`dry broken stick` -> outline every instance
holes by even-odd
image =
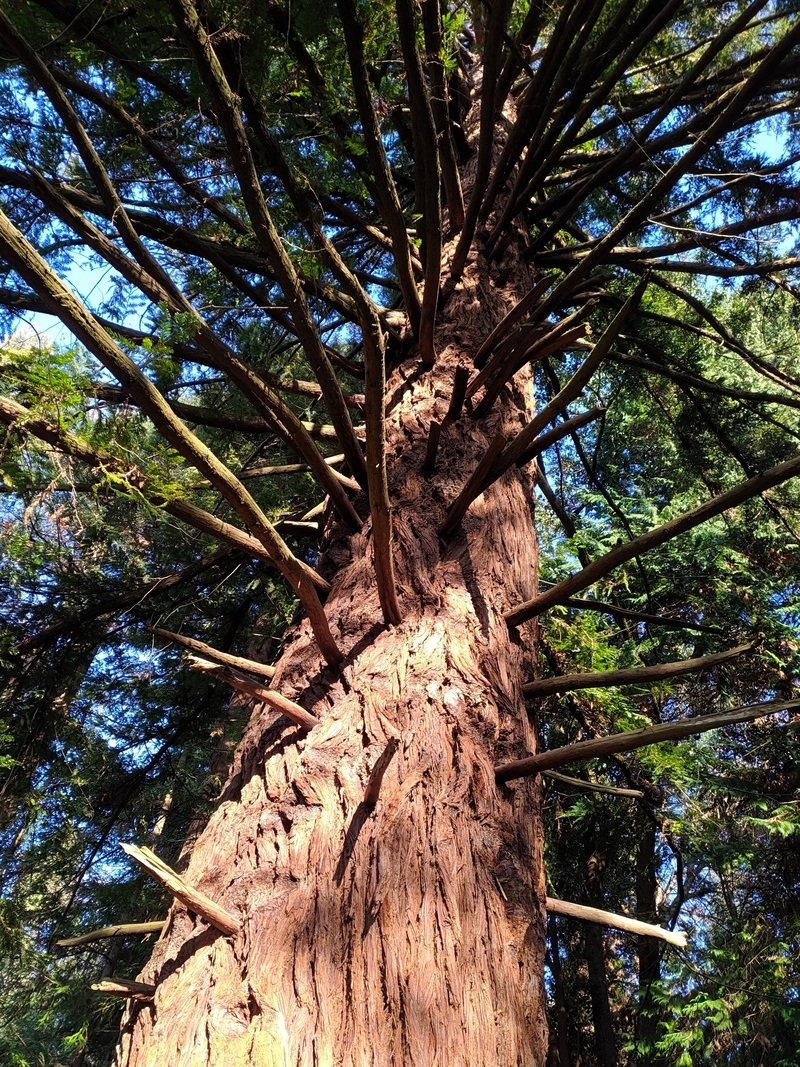
[[[546,897],[545,902],[546,908],[549,912],[613,927],[643,936],[654,937],[684,949],[687,944],[687,935],[683,932],[671,931],[659,926],[610,912],[554,898]]]
[[[228,667],[213,663],[193,655],[187,658],[192,668],[219,678],[240,691],[266,704],[285,715],[298,725],[308,730],[312,729],[320,722],[316,717],[301,706],[275,690],[265,689],[246,680]]]
[[[507,438],[499,433],[493,440],[459,495],[450,505],[444,522],[440,528],[440,536],[445,539],[451,535],[463,518],[471,504],[481,492],[481,487],[490,480],[495,462],[507,444]]]
[[[430,425],[428,438],[426,448],[426,454],[422,469],[424,473],[431,473],[435,470],[437,453],[441,435],[442,423],[433,420]]]
[[[156,985],[118,978],[104,980],[91,985],[91,989],[102,993],[140,1000],[148,1000],[153,998],[156,990]]]
[[[149,874],[189,910],[200,916],[226,936],[231,936],[238,932],[241,926],[240,921],[205,894],[187,884],[181,877],[150,850],[122,842],[121,848]]]
[[[242,670],[254,675],[269,678],[273,677],[276,669],[269,665],[224,652],[196,639],[157,627],[149,627],[150,631],[166,640],[180,644],[194,652],[235,669]]]
[[[453,386],[450,402],[446,416],[446,421],[455,421],[460,417],[466,394],[469,378],[469,371],[467,367],[463,365],[458,365],[455,370]]]
[[[118,924],[102,928],[69,938],[58,940],[55,945],[64,948],[72,948],[111,937],[145,935],[153,933],[160,933],[167,921],[163,919],[158,921],[138,923]]]
[[[465,366],[459,365],[455,371],[453,387],[449,407],[444,419],[441,423],[433,419],[430,426],[425,458],[422,468],[423,472],[430,474],[435,470],[437,453],[443,427],[455,421],[460,417],[464,402],[469,376],[469,371]]]

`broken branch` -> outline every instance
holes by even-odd
[[[222,664],[270,679],[276,671],[274,667],[218,650],[201,641],[157,627],[148,627],[151,632],[171,642],[177,643],[195,652],[208,657]]]
[[[423,472],[428,473],[432,473],[435,469],[438,450],[441,434],[442,424],[436,421],[432,421],[430,425],[425,458],[422,467]]]
[[[159,933],[163,930],[166,920],[162,919],[157,921],[138,923],[119,924],[102,928],[80,935],[56,941],[57,946],[63,948],[71,948],[113,937],[146,935],[152,933]]]
[[[241,927],[240,921],[231,915],[204,893],[188,885],[184,880],[149,849],[121,842],[122,849],[152,877],[188,909],[203,918],[223,934],[231,936],[238,932]]]
[[[545,906],[549,912],[613,927],[643,936],[654,937],[681,948],[687,948],[687,935],[683,932],[670,931],[662,927],[603,910],[554,898],[546,897]]]
[[[139,1000],[148,1000],[153,998],[157,987],[152,984],[117,978],[104,980],[90,985],[91,990],[106,994],[131,998]]]
[[[320,722],[316,717],[297,704],[275,690],[261,688],[240,677],[228,667],[211,663],[196,656],[189,656],[189,664],[192,668],[217,677],[238,690],[269,706],[285,715],[298,725],[307,730],[313,729]]]

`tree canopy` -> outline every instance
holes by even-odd
[[[254,702],[312,728],[320,716],[270,689],[272,668],[302,622],[330,675],[358,659],[325,602],[346,564],[346,538],[369,533],[365,583],[379,598],[374,628],[400,626],[411,595],[434,602],[437,591],[409,578],[405,486],[424,476],[441,511],[428,534],[446,548],[479,502],[519,477],[534,483],[541,586],[500,606],[512,635],[536,619],[526,691],[541,751],[742,707],[741,722],[684,739],[542,769],[548,895],[691,932],[685,951],[550,913],[545,983],[554,1064],[792,1064],[799,1050],[797,736],[800,424],[798,203],[800,22],[794,0],[704,6],[691,0],[575,0],[561,3],[247,2],[94,3],[35,0],[1,5],[0,312],[1,662],[7,678],[0,702],[0,926],[4,1063],[106,1064],[119,1027],[117,1002],[84,991],[93,981],[134,977],[150,953],[152,932],[57,949],[56,941],[118,923],[162,921],[168,908],[162,891],[118,849],[136,839],[181,870],[222,786]],[[386,422],[423,377],[440,375],[430,404],[391,433]],[[455,486],[448,480],[448,433],[475,440],[481,457]],[[495,426],[529,375],[537,414]],[[496,773],[531,754],[500,739]],[[459,317],[473,287],[484,330]]]

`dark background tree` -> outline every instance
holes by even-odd
[[[790,1063],[797,1048],[795,738],[798,420],[796,114],[800,29],[794,4],[755,2],[710,10],[677,0],[484,5],[309,3],[125,5],[39,1],[0,9],[3,68],[0,252],[8,341],[2,350],[4,694],[2,922],[10,1062],[103,1063],[116,1026],[107,1007],[85,1011],[75,981],[142,979],[125,1015],[117,1063],[545,1063]],[[215,928],[201,902],[174,905],[149,963],[142,932],[48,953],[71,933],[166,916],[165,895],[118,850],[124,841],[147,845],[228,914],[233,934]],[[552,748],[741,707],[724,731],[632,752],[625,737],[562,772],[516,761]],[[693,931],[687,950],[561,916],[549,897]],[[58,340],[13,331],[22,319],[45,331],[47,314],[64,326]],[[197,673],[178,661],[188,637]]]

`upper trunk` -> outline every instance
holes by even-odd
[[[356,1064],[531,1065],[544,1062],[546,1039],[543,1007],[544,899],[539,786],[533,779],[500,789],[492,772],[496,762],[536,747],[520,688],[530,668],[534,629],[512,636],[501,613],[536,590],[536,550],[530,487],[527,477],[511,471],[477,500],[453,538],[442,543],[437,532],[449,505],[496,433],[517,431],[532,409],[530,379],[520,374],[496,413],[479,422],[467,415],[444,428],[435,473],[422,474],[429,424],[446,415],[455,367],[468,362],[499,316],[531,286],[514,247],[497,267],[476,256],[442,310],[436,337],[438,360],[430,371],[412,359],[393,370],[388,385],[388,443],[401,623],[388,629],[382,622],[371,561],[370,526],[352,538],[337,527],[330,531],[323,563],[334,571],[326,612],[345,660],[340,674],[323,665],[306,623],[293,634],[272,684],[321,719],[308,736],[268,709],[256,708],[216,812],[193,852],[186,879],[242,918],[242,932],[228,940],[177,907],[142,979],[158,986],[152,1005],[135,1003],[125,1020],[118,1065]],[[375,807],[363,804],[369,772],[392,738],[399,740]]]

